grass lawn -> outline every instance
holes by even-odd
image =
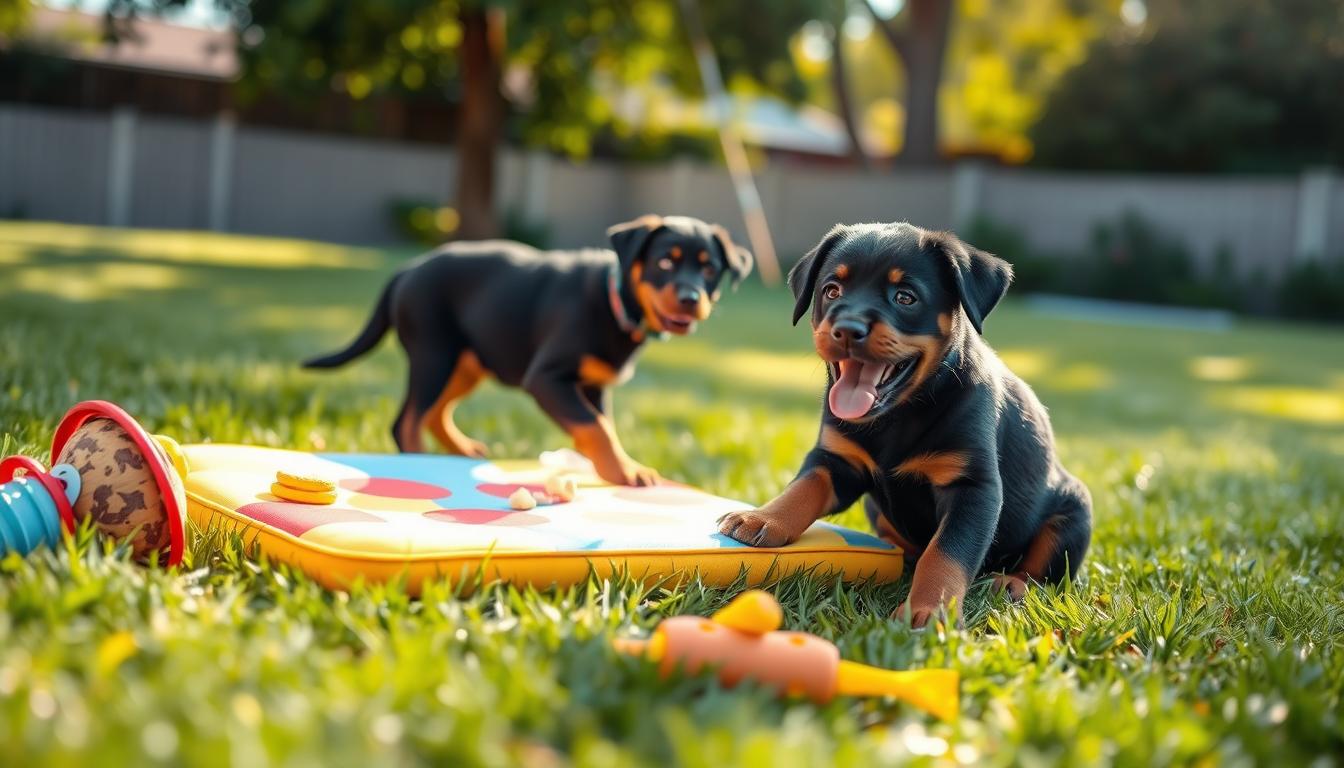
[[[964,673],[962,716],[942,724],[898,704],[843,699],[824,707],[776,700],[754,688],[723,691],[705,679],[658,680],[646,666],[610,651],[609,637],[680,612],[711,612],[732,593],[692,585],[674,591],[615,581],[539,593],[492,586],[464,599],[443,583],[412,601],[393,585],[332,594],[288,570],[257,566],[235,543],[198,531],[184,568],[149,573],[84,542],[66,551],[0,561],[0,765],[486,765],[643,764],[796,766],[895,763],[1339,764],[1344,746],[1344,333],[1337,329],[1247,323],[1222,333],[1099,326],[1036,315],[1010,302],[988,320],[988,337],[1050,407],[1065,464],[1093,490],[1096,532],[1084,576],[1072,588],[1033,592],[1018,606],[974,588],[962,627],[912,631],[886,618],[909,585],[843,587],[817,578],[790,578],[775,586],[790,625],[834,639],[848,658],[893,668],[951,665]],[[0,224],[0,455],[19,452],[43,458],[56,422],[73,401],[97,397],[119,402],[150,428],[185,441],[234,441],[302,449],[391,451],[388,429],[405,377],[394,345],[335,375],[302,373],[294,361],[344,341],[362,323],[383,277],[410,254],[216,235],[111,231],[41,224]],[[729,297],[696,337],[650,345],[634,379],[616,397],[620,431],[635,458],[718,493],[762,503],[784,486],[815,437],[822,371],[801,329],[788,327],[790,297],[752,285]],[[458,422],[498,455],[531,456],[565,442],[526,397],[490,387],[466,403]],[[841,522],[863,525],[853,510]]]

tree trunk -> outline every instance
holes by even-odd
[[[855,117],[850,89],[848,84],[846,65],[843,50],[843,35],[841,26],[838,22],[831,25],[832,56],[830,69],[831,85],[835,102],[850,142],[850,158],[866,167],[870,164],[862,142],[859,126]]]
[[[905,11],[909,14],[908,30],[898,51],[905,65],[907,94],[906,103],[905,137],[900,162],[910,165],[930,165],[939,161],[938,110],[938,93],[943,71],[943,61],[949,32],[953,0],[909,0]]]
[[[503,46],[502,18],[482,5],[464,4],[459,14],[463,37],[459,49],[459,57],[462,97],[459,106],[456,147],[458,160],[456,205],[460,216],[460,226],[455,236],[459,239],[481,239],[499,236],[498,222],[494,206],[494,178],[498,140],[502,122],[504,105],[500,90]]]

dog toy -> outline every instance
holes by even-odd
[[[0,557],[12,551],[24,555],[42,546],[55,547],[63,534],[72,534],[86,518],[99,533],[129,543],[134,557],[143,563],[155,552],[163,566],[179,564],[185,549],[185,495],[180,477],[185,471],[185,460],[177,444],[167,437],[152,436],[120,407],[103,401],[88,401],[75,405],[58,424],[51,451],[51,470],[29,457],[11,456],[0,460]]]
[[[949,669],[890,671],[840,659],[838,649],[833,643],[811,634],[779,630],[783,612],[774,597],[758,589],[742,594],[708,619],[695,616],[678,616],[662,621],[649,639],[617,638],[616,650],[657,662],[664,678],[679,670],[692,675],[708,667],[716,670],[720,683],[730,688],[747,679],[789,696],[805,695],[821,705],[838,696],[892,696],[942,719],[954,719],[959,709],[959,672]]]

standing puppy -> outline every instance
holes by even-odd
[[[1009,263],[969,246],[951,234],[900,223],[836,226],[788,275],[796,300],[794,324],[811,308],[814,346],[827,365],[828,383],[818,444],[807,456],[795,481],[777,498],[756,511],[729,514],[721,520],[721,532],[747,544],[775,547],[794,541],[818,518],[846,509],[862,495],[872,524],[917,560],[910,595],[898,612],[920,627],[946,602],[962,599],[971,580],[984,571],[998,573],[996,584],[1018,600],[1030,581],[1056,582],[1081,564],[1091,539],[1091,499],[1085,486],[1065,470],[1056,456],[1049,418],[1030,388],[1006,368],[981,337],[983,321],[1005,293],[1012,275]]]
[[[646,485],[657,482],[657,473],[629,458],[612,428],[610,388],[632,374],[634,356],[650,333],[686,335],[710,314],[726,274],[735,285],[751,272],[751,253],[734,245],[724,228],[687,217],[646,216],[607,231],[614,250],[542,251],[508,240],[448,244],[410,264],[390,280],[362,334],[344,350],[305,362],[305,368],[335,368],[373,349],[384,334],[393,326],[409,360],[409,391],[391,431],[400,451],[423,452],[422,429],[427,428],[451,454],[483,456],[485,446],[463,434],[452,421],[453,409],[486,375],[526,390],[555,422],[565,429],[602,478],[615,484]]]

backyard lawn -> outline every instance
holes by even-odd
[[[67,551],[0,560],[0,765],[565,765],[643,764],[797,766],[919,762],[978,764],[1339,764],[1344,740],[1344,329],[1250,323],[1215,332],[1096,325],[1040,315],[1011,300],[986,323],[989,339],[1050,408],[1065,464],[1091,487],[1097,511],[1093,545],[1083,576],[1069,588],[1033,591],[1021,606],[973,588],[962,627],[912,631],[887,618],[909,585],[842,587],[815,576],[790,577],[771,587],[784,603],[787,624],[835,639],[847,658],[893,668],[952,665],[963,673],[962,717],[943,724],[901,705],[879,701],[781,702],[754,688],[723,691],[705,679],[660,680],[645,665],[612,652],[609,638],[680,612],[710,613],[734,591],[596,581],[570,591],[523,591],[492,585],[465,599],[444,582],[412,601],[395,585],[332,594],[286,569],[260,566],[228,537],[197,530],[183,568],[149,573],[84,541]],[[285,240],[0,222],[0,455],[24,453],[44,459],[56,421],[78,399],[116,400],[150,428],[186,442],[208,440],[318,450],[392,451],[388,428],[404,382],[404,362],[390,341],[372,358],[328,375],[299,371],[295,361],[345,341],[363,322],[384,276],[411,255]],[[802,330],[788,325],[791,296],[753,284],[726,299],[697,336],[649,345],[635,378],[616,395],[617,425],[632,455],[670,477],[751,502],[764,502],[785,485],[815,437],[823,373]],[[532,456],[566,442],[525,396],[490,387],[465,403],[458,424],[501,456]],[[862,526],[853,510],[841,522]]]

